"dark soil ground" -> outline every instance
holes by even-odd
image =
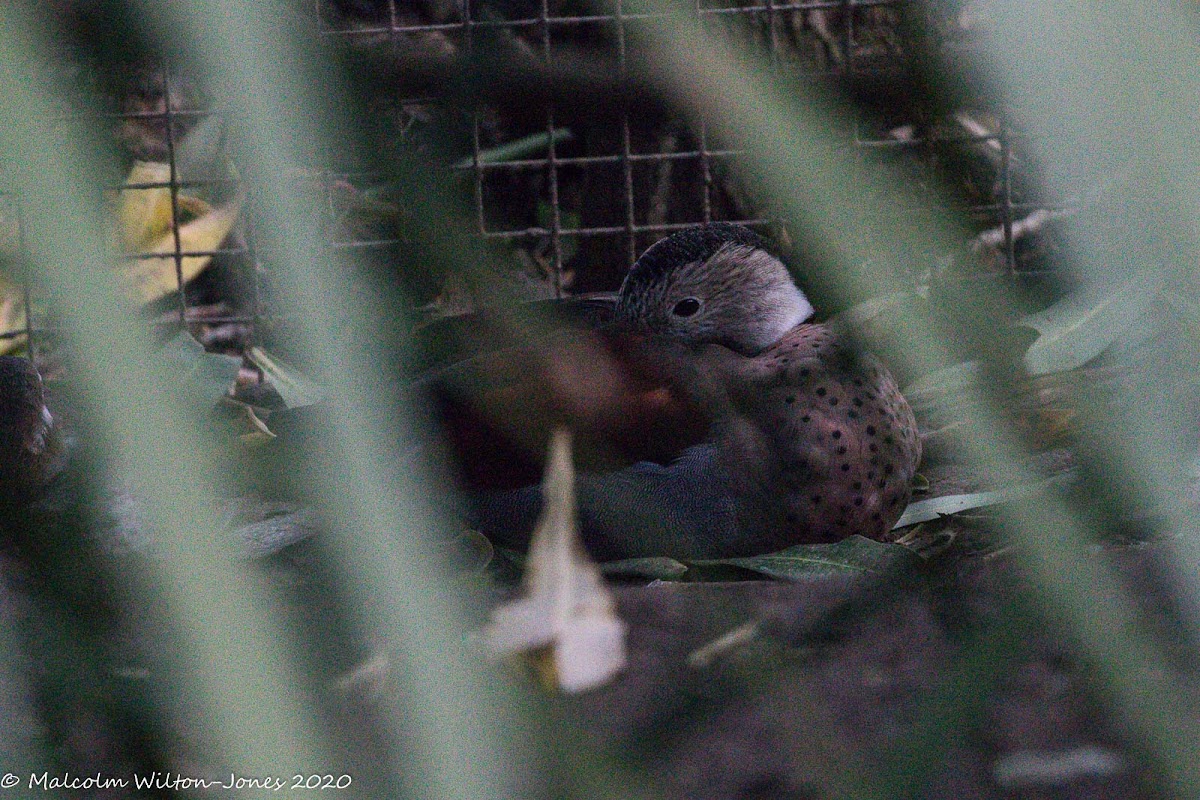
[[[925,798],[1135,798],[1159,796],[1153,775],[1124,720],[1115,716],[1084,655],[1039,608],[1036,596],[986,518],[940,520],[913,538],[944,543],[917,568],[900,575],[836,576],[795,581],[658,582],[617,587],[618,613],[628,624],[629,668],[610,686],[579,696],[552,700],[545,712],[562,723],[567,750],[616,757],[616,763],[653,778],[660,796],[686,798],[920,797]],[[0,559],[2,624],[22,634],[21,668],[10,672],[5,727],[29,747],[47,746],[50,762],[34,772],[121,775],[156,769],[208,775],[206,750],[190,729],[188,702],[161,690],[163,662],[153,654],[164,614],[152,604],[126,613],[120,623],[72,609],[71,601],[40,589],[36,560],[11,547]],[[378,695],[341,679],[371,656],[346,640],[319,538],[302,525],[256,558],[285,601],[285,612],[306,634],[326,718],[343,742],[344,770],[357,777],[352,794],[373,795],[383,779],[374,722]],[[1111,560],[1145,606],[1154,628],[1169,640],[1177,631],[1157,544],[1095,546],[1092,558]],[[935,476],[933,492],[960,491],[961,482]],[[129,797],[129,789],[81,793],[90,797]],[[735,641],[710,646],[734,630]],[[486,591],[496,602],[511,591]]]

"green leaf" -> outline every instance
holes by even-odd
[[[677,580],[688,572],[688,566],[674,559],[667,557],[647,557],[600,563],[601,572],[608,576],[637,577],[662,580]]]
[[[996,504],[1029,497],[1055,486],[1059,486],[1074,480],[1074,473],[1066,472],[1035,484],[992,491],[941,496],[911,503],[894,526],[893,530],[940,518],[940,517]]]
[[[298,408],[313,405],[324,399],[327,393],[324,387],[302,376],[297,370],[257,347],[252,347],[246,355],[264,374],[265,379],[277,390],[287,408]]]
[[[856,535],[835,543],[794,546],[775,553],[739,558],[699,560],[689,563],[696,566],[732,566],[756,572],[773,578],[797,581],[841,575],[878,574],[918,567],[923,561],[905,546],[880,542]]]
[[[1025,354],[1025,365],[1032,374],[1039,375],[1078,368],[1102,352],[1117,339],[1128,334],[1148,308],[1151,301],[1164,287],[1161,277],[1154,273],[1136,276],[1118,284],[1094,286],[1075,293],[1044,310],[1026,317],[1019,323],[1037,330],[1040,336]]]
[[[568,129],[558,128],[551,134],[544,132],[534,134],[482,151],[479,155],[480,164],[502,163],[542,152],[547,149],[552,141],[556,143],[571,140],[574,134]],[[462,169],[473,166],[474,160],[471,156],[454,163],[454,169]]]
[[[945,367],[923,376],[906,386],[903,393],[907,397],[916,395],[957,393],[977,384],[981,373],[981,364],[977,361],[967,361]]]
[[[236,378],[242,362],[240,358],[221,354],[206,352],[201,344],[186,331],[182,331],[164,344],[164,353],[179,366],[188,387],[201,403],[210,407],[227,396]]]
[[[940,496],[912,503],[908,507],[894,526],[893,530],[933,520],[964,511],[994,505],[1013,498],[1009,491],[988,491],[984,492]]]

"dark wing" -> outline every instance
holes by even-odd
[[[670,381],[642,342],[612,324],[612,301],[591,298],[540,302],[521,309],[534,333],[519,338],[497,319],[470,315],[436,323],[436,330],[424,329],[420,334],[442,348],[435,367],[417,377],[413,385],[431,400],[468,491],[509,489],[539,483],[549,434],[556,426],[568,426],[575,434],[577,464],[581,470],[616,470],[641,461],[667,463],[687,447],[701,441],[708,427],[707,418],[670,387]],[[459,358],[453,358],[453,338],[462,343]]]
[[[580,474],[577,492],[580,534],[590,554],[600,560],[661,556],[690,559],[726,556],[754,551],[753,533],[738,531],[735,499],[729,491],[729,481],[712,444],[703,444],[688,448],[667,466],[644,461],[614,472]],[[468,522],[497,544],[516,549],[526,549],[544,501],[540,487],[534,485],[518,489],[476,493],[468,496]]]
[[[514,306],[446,316],[418,326],[413,332],[413,349],[408,365],[408,373],[420,380],[470,358],[499,350],[530,343],[546,333],[566,329],[593,330],[611,323],[615,317],[616,296],[612,293],[598,293],[576,297],[520,303]]]

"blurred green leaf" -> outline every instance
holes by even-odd
[[[1075,293],[1048,308],[1024,318],[1020,324],[1036,329],[1041,335],[1025,354],[1025,365],[1032,374],[1038,375],[1078,368],[1102,352],[1117,339],[1124,336],[1135,326],[1153,298],[1162,290],[1164,285],[1160,273],[1136,276],[1120,283],[1098,285]]]
[[[138,627],[147,637],[144,656],[167,696],[188,698],[188,734],[208,747],[196,765],[221,764],[238,773],[261,774],[291,766],[327,763],[308,700],[306,666],[287,657],[298,650],[263,576],[246,564],[230,538],[212,535],[221,527],[209,459],[194,457],[208,448],[188,404],[164,401],[181,382],[175,362],[203,383],[205,372],[216,361],[198,356],[195,345],[181,340],[166,354],[149,346],[147,319],[135,320],[129,303],[120,299],[115,280],[116,257],[110,221],[94,201],[119,171],[98,139],[100,110],[38,68],[48,54],[66,55],[50,43],[62,43],[62,29],[40,31],[22,3],[2,3],[0,7],[0,149],[7,184],[34,212],[22,217],[22,237],[31,258],[29,276],[62,324],[62,348],[72,354],[72,381],[85,388],[92,441],[109,452],[121,485],[138,498],[164,558],[121,560],[122,591],[116,594],[101,586],[93,604],[130,602],[155,608],[155,625]],[[93,497],[106,496],[109,490],[92,475],[81,474]],[[121,708],[103,699],[106,686],[97,683],[90,693],[107,708]],[[106,638],[78,642],[79,647],[107,651]],[[62,113],[69,102],[76,114]]]
[[[889,320],[898,315],[914,313],[914,309],[923,307],[928,301],[927,291],[903,291],[890,293],[870,298],[835,315],[829,321],[830,325],[843,325],[853,330],[857,330],[870,325],[880,319]]]
[[[981,364],[977,361],[967,361],[948,366],[926,375],[910,383],[904,390],[904,395],[910,398],[915,395],[954,393],[976,385],[981,373]]]
[[[258,347],[253,347],[246,353],[249,360],[263,372],[266,379],[279,393],[287,408],[298,408],[316,404],[327,396],[327,390],[319,384],[304,377],[294,368]]]
[[[175,147],[176,179],[180,182],[210,182],[236,179],[237,175],[225,150],[226,133],[224,119],[219,115],[214,114],[206,117],[194,126]],[[188,187],[188,192],[212,202],[212,187],[206,186]]]
[[[186,331],[182,331],[165,344],[164,351],[181,370],[189,386],[203,405],[211,406],[227,396],[241,366],[241,359],[233,356],[206,352],[201,344]]]
[[[840,541],[828,544],[798,545],[775,553],[739,558],[698,560],[690,563],[697,566],[732,566],[753,571],[774,578],[788,580],[806,580],[838,575],[883,574],[896,570],[914,569],[922,563],[920,557],[904,546],[880,542],[856,535]]]

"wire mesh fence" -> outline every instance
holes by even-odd
[[[742,153],[714,140],[704,119],[691,119],[644,82],[631,79],[628,64],[653,57],[628,30],[669,12],[652,4],[583,8],[547,3],[509,8],[399,6],[394,3],[316,3],[322,37],[369,64],[366,73],[380,83],[365,109],[388,145],[436,164],[455,193],[469,199],[478,237],[494,245],[495,258],[522,295],[532,297],[614,290],[640,251],[669,232],[717,219],[745,223],[803,251],[802,234],[778,227],[778,211],[759,201],[738,170]],[[970,15],[893,2],[816,2],[751,5],[698,4],[692,13],[767,54],[774,74],[818,85],[853,102],[835,134],[840,145],[864,162],[898,168],[923,207],[911,208],[912,197],[892,209],[897,218],[940,207],[948,190],[975,225],[974,258],[964,273],[1037,275],[1054,269],[1053,218],[1080,204],[1080,198],[1046,198],[1030,156],[1006,124],[1002,105],[977,86],[955,87],[963,96],[950,106],[919,90],[918,61],[968,49],[976,35]],[[261,282],[273,265],[255,240],[252,187],[235,174],[181,174],[176,149],[198,126],[221,138],[232,120],[209,103],[195,78],[162,61],[110,69],[101,82],[109,109],[95,122],[113,132],[126,164],[141,161],[168,165],[159,175],[114,177],[105,191],[169,196],[170,235],[158,242],[125,242],[130,257],[163,274],[165,296],[173,259],[177,285],[196,283],[153,306],[168,318],[187,317],[205,344],[235,352],[253,342],[259,319],[275,311]],[[335,249],[382,264],[403,259],[406,243],[399,229],[407,210],[390,198],[386,175],[360,169],[346,171],[318,159],[298,179],[323,195],[324,219],[315,221]],[[251,207],[227,238],[198,249],[194,238],[178,234],[196,215],[196,199],[218,206],[248,189]],[[447,276],[415,275],[409,285],[434,314],[467,308],[471,303]],[[889,270],[896,288],[917,286],[930,268],[954,254],[931,254],[928,264],[896,264],[881,241],[871,265]],[[484,88],[446,90],[447,65],[477,50],[487,55],[470,79]],[[0,336],[12,342],[37,327],[37,310],[26,320],[13,294]],[[19,231],[19,209],[13,205],[5,216]],[[212,259],[196,276],[183,265]]]

